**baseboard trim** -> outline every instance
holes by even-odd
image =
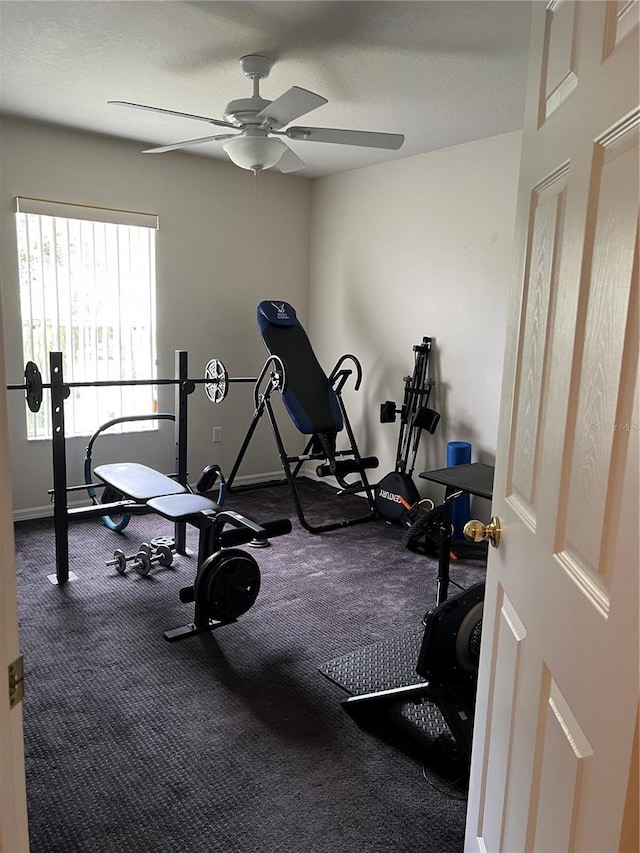
[[[53,505],[46,505],[39,507],[32,507],[18,510],[14,510],[13,517],[15,523],[29,520],[41,519],[53,516]],[[74,504],[70,504],[71,507]]]

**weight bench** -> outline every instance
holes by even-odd
[[[366,470],[379,466],[377,458],[360,456],[342,397],[342,390],[355,368],[355,391],[359,388],[362,376],[361,365],[354,355],[344,354],[327,377],[313,351],[308,336],[297,318],[295,310],[288,302],[267,300],[260,303],[257,309],[258,326],[264,343],[271,356],[254,388],[254,416],[226,484],[230,490],[259,420],[266,410],[271,425],[286,479],[289,485],[301,525],[310,532],[317,533],[370,520],[376,516],[374,491],[366,476]],[[367,501],[367,512],[362,515],[318,525],[311,524],[306,518],[295,482],[303,464],[308,461],[317,461],[316,474],[320,477],[334,476],[340,487],[339,494],[363,494]],[[286,451],[270,399],[273,390],[278,390],[285,408],[297,430],[309,438],[302,454],[290,455]],[[337,437],[344,429],[348,445],[345,449],[337,449]],[[266,388],[262,385],[271,362],[271,371]],[[358,475],[359,481],[349,482],[345,478],[353,474]]]
[[[220,473],[218,466],[207,466],[200,476],[196,487],[200,493],[194,493],[178,482],[150,467],[137,463],[116,463],[98,466],[94,471],[95,477],[136,506],[144,505],[150,510],[175,523],[186,522],[199,530],[198,567],[194,584],[179,591],[182,603],[195,602],[194,621],[184,626],[164,632],[165,639],[172,641],[216,628],[234,621],[254,604],[260,587],[260,571],[254,558],[236,547],[247,543],[266,544],[271,537],[288,534],[292,528],[289,519],[280,519],[259,524],[236,512],[224,509],[207,495]]]

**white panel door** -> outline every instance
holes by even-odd
[[[18,703],[11,707],[9,697],[8,666],[19,656],[19,646],[16,592],[15,559],[9,440],[7,414],[7,392],[5,388],[4,350],[2,340],[2,319],[0,315],[0,853],[27,853],[29,847],[28,838],[23,736],[22,705]]]
[[[502,397],[499,445],[492,512],[501,519],[502,537],[498,549],[490,549],[466,833],[466,850],[611,853],[638,842],[634,831],[637,754],[632,758],[638,722],[638,490],[640,419],[638,408],[638,258],[639,134],[638,2],[580,2],[533,3],[533,23],[516,233],[516,246]]]

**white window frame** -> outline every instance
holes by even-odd
[[[49,351],[62,351],[64,376],[67,382],[84,382],[157,378],[155,232],[159,228],[158,215],[22,197],[16,197],[16,226],[18,250],[24,361],[36,361],[44,377],[48,373]],[[68,435],[91,435],[102,423],[117,417],[157,412],[156,385],[90,388],[74,388],[65,405],[65,430]],[[27,411],[27,439],[51,439],[50,407],[43,405],[38,413]],[[158,430],[157,421],[136,421],[119,425],[119,431]]]

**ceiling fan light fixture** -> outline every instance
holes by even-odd
[[[256,172],[276,166],[288,147],[282,140],[261,135],[257,136],[242,135],[236,137],[223,145],[224,149],[234,164],[244,169]]]

